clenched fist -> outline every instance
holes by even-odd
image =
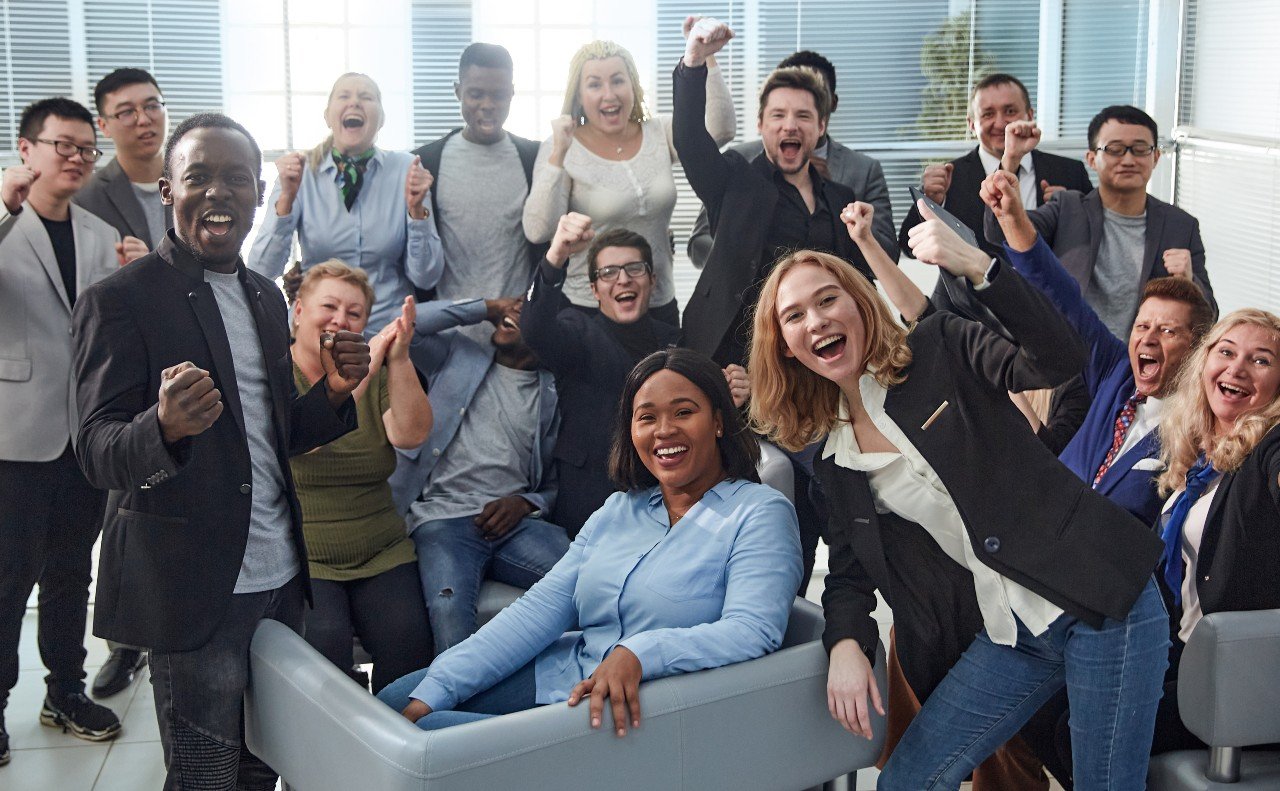
[[[940,205],[944,203],[951,184],[954,165],[950,163],[930,165],[924,169],[922,177],[922,190],[926,196]]]
[[[1192,263],[1190,250],[1183,248],[1170,248],[1163,253],[1163,264],[1170,276],[1191,280],[1193,279]]]
[[[592,228],[592,221],[589,216],[571,211],[561,217],[546,256],[549,263],[558,268],[562,268],[570,257],[586,249],[594,238],[595,232]]]
[[[1010,123],[1005,127],[1004,138],[1004,152],[1000,167],[1015,174],[1023,158],[1036,148],[1042,136],[1042,130],[1031,120],[1020,120]]]
[[[405,187],[405,199],[410,217],[416,220],[425,219],[428,213],[424,205],[425,198],[435,179],[428,169],[422,166],[420,157],[415,156],[406,176]]]
[[[149,249],[145,242],[138,238],[133,236],[125,236],[120,242],[116,243],[115,249],[119,266],[123,266],[147,254]]]
[[[331,399],[339,404],[355,389],[368,373],[370,364],[370,352],[368,344],[360,333],[348,331],[323,332],[320,339],[320,351],[321,361]]]
[[[163,439],[167,445],[188,437],[201,434],[216,422],[223,410],[220,391],[216,388],[208,371],[199,368],[188,360],[163,370],[161,374],[161,384],[158,395],[158,417]]]
[[[40,171],[23,164],[19,164],[4,169],[2,181],[0,185],[0,198],[11,215],[18,212],[30,193],[31,186],[41,176]]]
[[[563,166],[564,158],[572,143],[578,120],[568,115],[562,115],[551,120],[552,134],[552,150],[549,156],[549,160],[552,165]]]
[[[856,243],[874,241],[872,226],[874,215],[874,207],[867,203],[859,201],[847,205],[841,213],[840,218],[845,224],[850,237]]]
[[[276,160],[280,193],[276,203],[276,211],[278,216],[285,216],[291,213],[293,204],[297,196],[306,162],[305,154],[296,151],[284,154]]]

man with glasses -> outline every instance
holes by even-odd
[[[72,200],[113,226],[122,238],[117,255],[132,261],[155,248],[172,224],[172,208],[162,205],[158,184],[163,168],[163,149],[168,130],[168,119],[161,91],[151,73],[137,68],[119,68],[104,77],[95,86],[94,97],[98,113],[97,126],[115,145],[116,157],[97,172]],[[106,697],[121,692],[131,684],[136,674],[147,662],[144,649],[109,643],[110,655],[93,680],[92,691],[96,697]]]
[[[62,97],[37,101],[21,112],[18,147],[22,163],[5,169],[0,187],[0,400],[4,410],[0,426],[0,766],[10,760],[9,739],[2,712],[19,677],[18,643],[27,600],[34,586],[39,583],[38,639],[41,657],[49,672],[40,722],[90,741],[112,740],[121,730],[117,715],[84,695],[85,632],[92,549],[102,525],[105,494],[91,487],[77,464],[72,445],[79,423],[72,378],[71,310],[80,292],[117,269],[118,232],[94,215],[70,203],[72,196],[84,185],[100,156],[91,114],[82,105]]]
[[[1085,299],[1114,336],[1128,338],[1145,284],[1152,278],[1173,275],[1195,282],[1216,314],[1217,309],[1206,270],[1204,248],[1195,216],[1145,193],[1160,153],[1156,121],[1137,107],[1120,105],[1104,108],[1089,122],[1086,161],[1098,176],[1098,189],[1088,194],[1067,191],[1027,213],[1036,229],[1083,291]],[[988,208],[985,218],[986,238],[996,245],[1005,240],[997,220]]]
[[[171,210],[161,204],[158,184],[163,168],[163,150],[168,131],[168,119],[164,100],[157,83],[149,72],[137,68],[120,68],[103,77],[95,87],[94,96],[98,114],[97,124],[102,133],[114,142],[116,157],[98,171],[74,200],[116,228],[131,260],[154,249],[172,223]]]

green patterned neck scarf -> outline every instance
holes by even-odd
[[[359,193],[364,181],[364,175],[369,161],[375,153],[375,149],[371,148],[363,153],[355,156],[342,154],[336,150],[332,150],[332,156],[342,178],[340,186],[346,207],[349,212]]]

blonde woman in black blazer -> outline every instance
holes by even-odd
[[[922,320],[908,333],[897,324],[873,288],[843,261],[803,250],[780,261],[764,285],[756,312],[750,364],[753,421],[777,444],[796,448],[830,434],[816,469],[825,491],[836,499],[827,536],[833,552],[824,600],[831,665],[827,699],[832,715],[853,732],[870,736],[869,707],[881,708],[870,667],[877,631],[871,613],[878,588],[892,607],[907,680],[927,700],[880,776],[880,789],[955,788],[983,758],[1014,734],[1045,700],[1065,684],[1077,704],[1073,723],[1086,732],[1076,740],[1077,780],[1089,788],[1142,788],[1168,643],[1166,615],[1151,575],[1162,544],[1146,527],[1073,476],[1031,432],[1006,393],[1058,385],[1082,369],[1085,355],[1080,341],[1057,311],[1011,269],[967,244],[932,217],[910,233],[915,256],[968,279],[975,294],[1019,341],[1012,344],[977,324],[942,311]],[[920,655],[965,645],[964,618],[946,619],[953,595],[962,613],[976,600],[982,630],[950,670]]]

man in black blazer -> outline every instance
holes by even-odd
[[[299,629],[308,586],[305,544],[287,457],[331,441],[356,425],[350,393],[368,371],[368,346],[359,334],[342,331],[327,335],[322,355],[328,375],[302,398],[294,390],[285,302],[273,282],[246,269],[238,255],[263,196],[260,151],[246,129],[225,116],[204,113],[180,124],[166,148],[162,196],[174,208],[175,227],[154,252],[85,291],[73,314],[77,400],[81,414],[77,454],[90,483],[110,491],[101,555],[94,632],[104,638],[150,648],[153,688],[168,773],[165,788],[274,789],[275,773],[242,748],[242,696],[248,682],[248,646],[258,620],[271,617]]]
[[[98,129],[115,144],[116,157],[97,172],[72,200],[115,228],[122,238],[117,247],[121,257],[129,248],[129,257],[135,258],[155,249],[172,223],[172,210],[161,202],[158,183],[163,171],[163,150],[168,130],[168,120],[162,92],[153,76],[142,68],[119,68],[104,76],[97,84],[94,91]],[[96,697],[110,696],[126,689],[146,660],[145,651],[134,647],[110,644],[111,653],[95,677],[91,690]]]
[[[503,129],[514,94],[512,57],[503,46],[474,42],[461,53],[455,91],[465,125],[414,151],[425,168],[434,175],[431,200],[444,251],[444,272],[434,292],[435,299],[498,298],[526,291],[531,275],[546,248],[527,241],[522,226],[523,207],[531,182],[539,143],[513,134]],[[487,343],[489,338],[476,335],[475,340]]]
[[[705,59],[721,49],[726,40],[701,41],[695,33],[689,37],[688,49],[673,74],[673,142],[691,186],[705,206],[714,240],[695,290],[683,312],[684,345],[712,356],[721,366],[745,363],[749,331],[749,312],[759,288],[780,254],[804,247],[835,253],[873,280],[871,271],[838,217],[845,206],[857,200],[849,188],[821,176],[809,158],[825,131],[830,112],[830,94],[820,76],[808,68],[775,69],[761,90],[758,126],[766,154],[750,162],[733,150],[721,153],[705,126]]]
[[[973,231],[979,240],[983,240],[983,206],[978,190],[983,180],[998,168],[1017,174],[1025,206],[1039,206],[1056,193],[1066,189],[1089,193],[1093,188],[1082,161],[1038,151],[1040,132],[1034,124],[1034,113],[1025,84],[1012,75],[997,73],[980,80],[972,89],[967,120],[969,127],[980,143],[970,152],[948,163],[925,167],[921,185],[927,196],[939,203]],[[900,227],[899,242],[904,254],[911,255],[908,239],[909,230],[923,221],[914,203]],[[992,255],[999,255],[999,245],[987,243],[983,247]]]

